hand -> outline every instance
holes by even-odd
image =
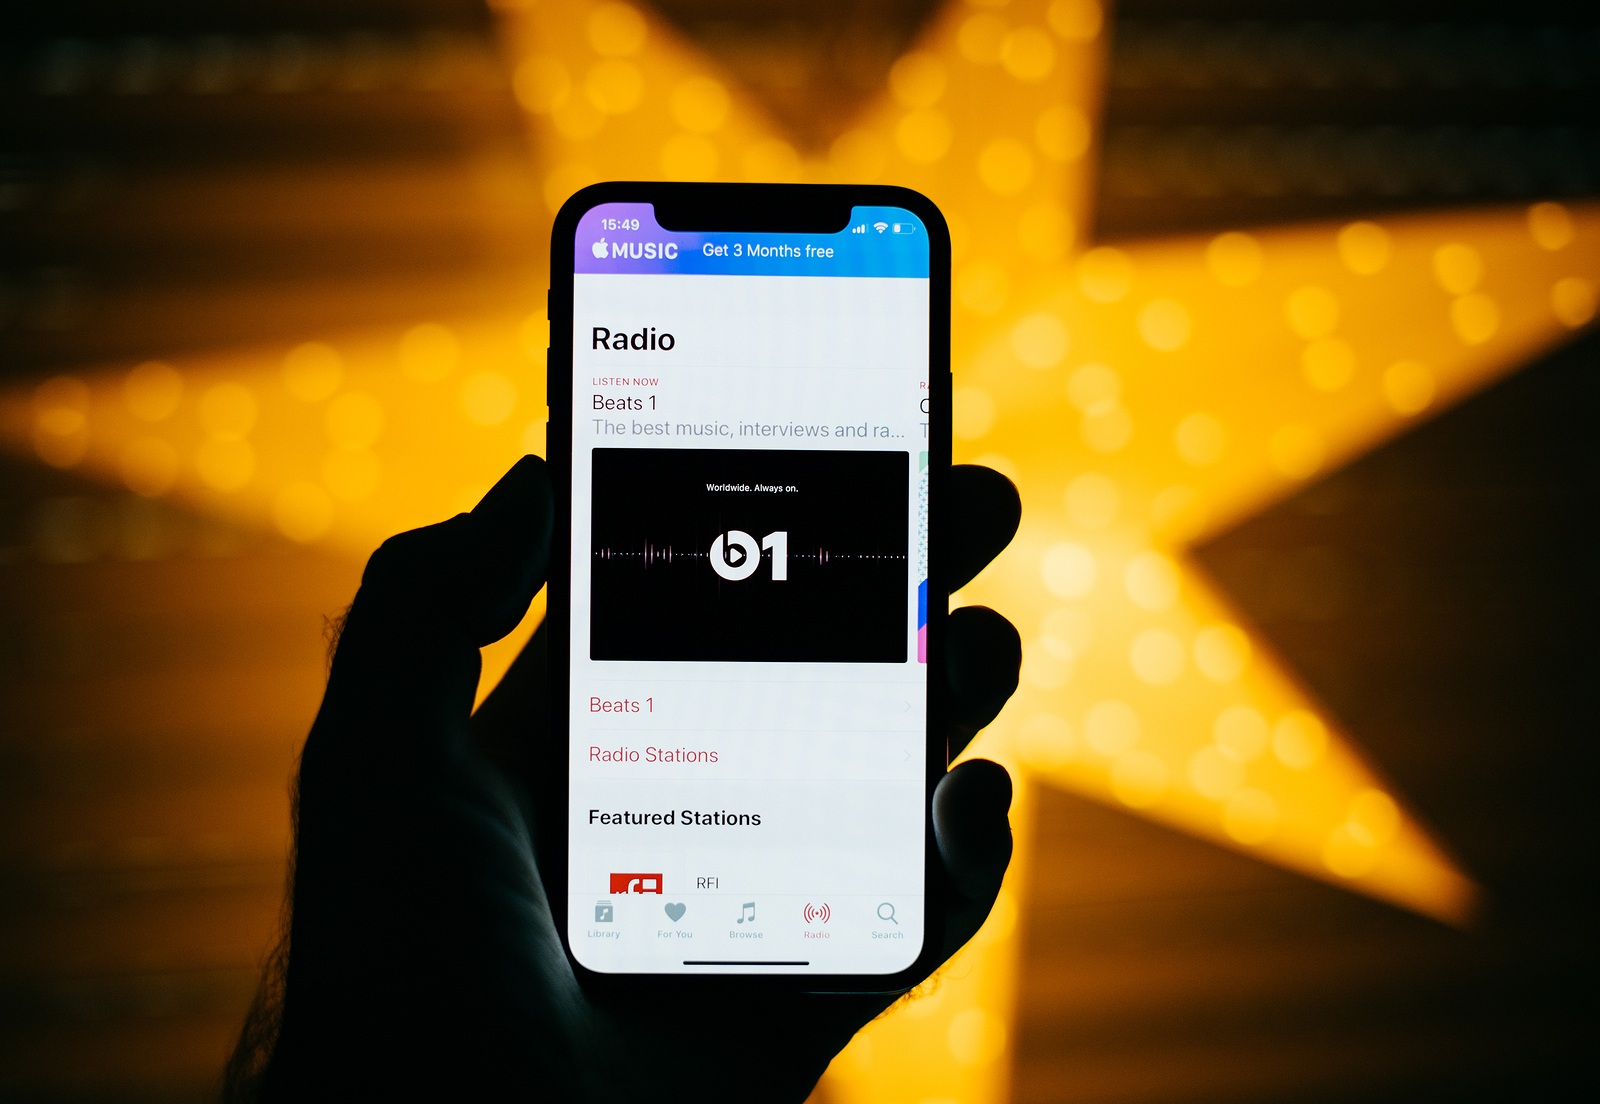
[[[479,648],[510,633],[543,583],[551,545],[552,494],[542,460],[527,456],[470,513],[389,539],[371,558],[337,644],[325,697],[302,754],[296,794],[296,846],[286,944],[273,961],[228,1072],[230,1099],[439,1097],[482,1099],[492,1092],[530,1100],[714,1100],[803,1101],[835,1053],[895,998],[881,995],[771,995],[713,1008],[701,995],[644,1004],[580,986],[567,963],[540,876],[541,819],[557,808],[565,778],[547,768],[547,640],[542,627],[476,714],[471,710],[480,672]],[[997,764],[973,759],[950,771],[934,793],[935,830],[952,906],[943,936],[946,958],[972,937],[993,905],[1010,856],[1010,779]],[[1016,686],[1021,644],[1010,623],[988,609],[967,608],[951,614],[948,652],[954,716],[948,738],[952,757],[999,711]],[[987,468],[957,467],[951,481],[949,545],[954,586],[963,585],[1010,542],[1021,510],[1011,483]]]

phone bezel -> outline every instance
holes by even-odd
[[[559,768],[560,799],[538,813],[542,878],[567,960],[581,982],[595,988],[658,986],[671,988],[760,989],[818,992],[892,993],[906,990],[928,976],[944,959],[943,932],[951,892],[939,860],[932,819],[933,790],[947,770],[947,679],[933,675],[945,670],[948,585],[939,532],[951,463],[950,288],[950,240],[946,221],[931,200],[912,189],[881,185],[725,184],[609,181],[584,188],[565,201],[552,225],[549,315],[547,462],[557,495],[548,584],[546,624],[549,645],[551,766]],[[590,970],[574,956],[568,930],[569,733],[572,491],[573,293],[575,239],[580,217],[595,206],[616,202],[649,203],[670,210],[675,230],[759,230],[829,232],[843,229],[854,206],[903,207],[921,218],[929,237],[929,594],[927,654],[924,825],[925,921],[921,953],[911,965],[893,974],[734,974],[615,973]]]

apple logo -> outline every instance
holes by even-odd
[[[608,250],[605,238],[603,236],[600,240],[592,245],[592,251],[595,258],[603,259],[607,257]]]

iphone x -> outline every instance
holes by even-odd
[[[568,954],[583,976],[715,978],[832,991],[891,991],[908,985],[938,961],[941,918],[929,802],[945,767],[943,648],[947,598],[937,540],[950,457],[949,236],[942,216],[925,196],[895,187],[617,183],[584,188],[556,216],[551,259],[548,458],[559,497],[549,596],[553,734],[565,758],[565,802],[545,879]]]

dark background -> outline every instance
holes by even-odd
[[[1570,1101],[1597,1097],[1596,844],[1596,472],[1600,351],[1591,335],[1201,549],[1200,561],[1488,888],[1486,922],[1460,933],[1075,798],[1042,793],[1015,1074],[1017,1101]],[[484,7],[466,0],[242,0],[228,5],[156,1],[6,5],[0,27],[0,375],[25,384],[64,365],[278,340],[365,321],[518,308],[543,296],[543,209]],[[0,461],[0,1094],[20,1102],[206,1100],[251,988],[281,892],[287,773],[325,669],[310,610],[336,611],[353,590],[359,566],[20,461]],[[1535,1],[1132,0],[1114,11],[1093,236],[1103,240],[1352,213],[1597,194],[1600,45],[1594,5]],[[822,149],[937,5],[930,0],[663,0],[656,6]],[[268,671],[283,698],[228,711]]]
[[[597,660],[905,663],[909,628],[907,534],[909,454],[902,452],[678,449],[593,449],[590,657]],[[786,580],[773,580],[771,551],[763,551],[756,573],[739,581],[726,581],[714,571],[708,557],[712,541],[731,530],[741,530],[759,542],[772,531],[788,533]],[[796,493],[709,492],[707,483],[796,487]]]

